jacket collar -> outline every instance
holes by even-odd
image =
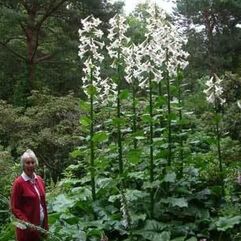
[[[33,174],[34,178],[31,178],[28,176],[27,175],[23,170],[23,174],[22,172],[21,176],[24,180],[25,181],[30,181],[34,179],[37,179],[37,176],[34,172]]]

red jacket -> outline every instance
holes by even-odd
[[[40,196],[40,199],[32,183],[29,181],[25,181],[21,175],[14,181],[11,194],[11,209],[16,218],[20,219],[38,226],[40,225],[40,200],[41,198],[41,204],[44,211],[44,215],[43,228],[48,229],[47,212],[46,202],[45,197],[45,186],[43,181],[41,177],[39,176],[35,179],[36,183],[36,187],[38,188]],[[17,241],[36,241],[40,240],[40,233],[29,229],[25,229],[23,230],[18,228],[16,229],[17,237]]]

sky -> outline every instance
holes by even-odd
[[[156,3],[163,8],[169,13],[172,11],[172,7],[175,6],[175,5],[172,0],[148,0],[148,2],[152,2]],[[122,0],[125,2],[124,11],[127,15],[128,14],[135,9],[135,6],[139,3],[146,2],[146,0]],[[111,0],[111,2],[118,1],[116,0]]]

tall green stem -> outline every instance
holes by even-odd
[[[167,94],[167,99],[168,115],[168,159],[167,157],[168,161],[168,166],[171,166],[172,149],[171,144],[172,146],[172,138],[171,134],[172,136],[171,129],[171,96],[170,85],[170,81],[168,72],[166,72]]]
[[[96,200],[95,181],[95,165],[94,160],[95,156],[94,151],[94,144],[93,140],[94,130],[94,106],[93,101],[94,103],[93,83],[93,69],[91,69],[91,77],[90,75],[91,83],[90,100],[90,117],[91,121],[90,128],[90,157],[91,175],[91,180],[92,196],[93,200]]]
[[[121,111],[120,96],[121,80],[122,78],[121,67],[120,63],[118,63],[117,70],[118,75],[117,92],[117,114],[118,122],[117,126],[118,138],[118,150],[119,168],[119,174],[122,175],[123,173],[123,166],[122,149],[122,144],[121,127],[120,121],[121,117]],[[118,55],[118,61],[120,61],[120,57]]]
[[[154,166],[153,149],[153,108],[152,93],[152,89],[151,72],[149,75],[149,107],[150,125],[150,135],[149,139],[150,147],[150,182],[153,183],[154,179]],[[153,188],[151,188],[150,195],[150,212],[151,218],[153,217],[154,209],[154,192]]]
[[[221,181],[222,193],[224,196],[224,188],[223,171],[222,157],[221,150],[221,146],[220,142],[221,138],[220,131],[220,125],[219,121],[220,122],[218,117],[218,113],[216,111],[216,129],[217,145],[218,155],[219,165],[219,169],[221,177]]]
[[[158,85],[159,98],[160,97],[164,96],[163,95],[162,86],[161,80]],[[163,119],[161,115],[160,117],[160,127],[163,128],[164,126]],[[160,108],[162,111],[163,106],[161,103]]]
[[[181,107],[183,106],[182,93],[181,85],[182,77],[181,78],[180,73],[179,71],[181,70],[178,70],[177,81],[178,79],[178,96],[179,112],[179,123],[180,121],[179,128],[179,134],[183,133],[182,132],[182,121],[183,117],[182,115],[182,111]],[[180,169],[180,174],[182,177],[183,169],[183,162],[184,158],[183,153],[183,138],[181,134],[180,137],[180,144],[179,161],[181,162]]]
[[[132,86],[132,106],[133,116],[132,123],[133,121],[132,125],[132,129],[133,133],[136,133],[137,129],[137,125],[136,124],[137,120],[136,105],[136,83],[135,80]],[[137,141],[134,137],[133,146],[134,144],[134,149],[137,149]]]

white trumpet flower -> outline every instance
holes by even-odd
[[[149,15],[147,19],[147,28],[146,39],[141,45],[141,52],[143,56],[142,64],[140,69],[147,72],[152,73],[153,77],[152,81],[159,82],[163,79],[164,70],[167,70],[170,77],[176,77],[178,68],[184,69],[188,64],[186,60],[189,54],[182,49],[184,44],[186,43],[186,39],[182,35],[175,26],[168,22],[166,18],[166,13],[163,9],[159,8],[155,5],[150,5],[148,11]],[[140,87],[143,88],[147,87],[148,81],[144,78],[140,83]]]
[[[241,109],[241,101],[239,99],[237,102],[238,107]]]
[[[110,27],[109,32],[107,37],[110,41],[110,45],[107,48],[109,56],[114,60],[111,66],[116,67],[119,63],[115,60],[118,59],[122,59],[123,60],[125,56],[124,51],[124,47],[125,47],[129,44],[130,39],[125,35],[129,26],[126,22],[126,18],[122,15],[116,14],[114,17],[109,20]]]
[[[124,16],[117,14],[114,17],[109,20],[110,28],[108,31],[109,32],[107,37],[109,41],[109,45],[106,48],[110,57],[112,60],[112,62],[110,66],[111,68],[115,69],[120,65],[125,65],[125,61],[127,53],[127,46],[130,41],[130,39],[125,35],[129,27]],[[112,79],[108,79],[106,80],[112,88],[111,93],[112,93],[114,98],[118,97],[117,96],[117,85]]]
[[[141,66],[141,61],[142,55],[140,52],[139,46],[136,45],[132,43],[129,47],[124,48],[123,53],[124,53],[126,66],[125,69],[126,77],[126,81],[130,84],[137,80],[141,77],[141,72],[142,72],[139,68],[140,64]]]
[[[148,10],[149,16],[147,19],[147,28],[146,39],[140,46],[140,51],[142,54],[142,58],[141,63],[139,69],[143,72],[143,77],[139,83],[139,88],[145,88],[149,85],[147,74],[149,75],[151,73],[153,76],[152,81],[159,82],[163,79],[163,74],[162,67],[164,62],[166,58],[165,48],[163,48],[161,37],[161,27],[166,17],[165,13],[162,9],[158,9],[156,6],[152,5]]]
[[[97,97],[101,99],[101,101],[107,99],[106,97],[112,92],[114,93],[116,88],[113,84],[109,84],[109,82],[103,79],[102,81],[99,64],[103,61],[104,57],[101,51],[104,47],[105,44],[102,41],[103,33],[100,29],[101,20],[97,19],[91,15],[81,21],[82,25],[82,29],[79,29],[79,42],[80,42],[78,54],[80,58],[84,60],[84,66],[83,71],[85,75],[82,80],[83,82],[83,88],[86,95],[89,95],[87,90],[89,85],[92,84],[95,88],[98,94]]]
[[[203,92],[206,94],[206,98],[208,102],[214,105],[218,104],[222,105],[227,101],[222,97],[223,91],[223,89],[221,85],[222,81],[215,73],[206,83],[207,89],[206,88]]]

